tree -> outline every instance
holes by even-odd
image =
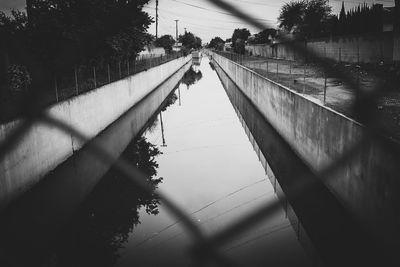
[[[307,2],[307,7],[305,11],[303,24],[301,30],[307,38],[314,37],[325,35],[329,31],[328,24],[329,18],[330,20],[332,8],[328,4],[328,0],[311,0]]]
[[[172,46],[173,46],[175,42],[174,38],[170,35],[164,35],[162,36],[156,40],[155,44],[160,47],[162,47],[167,51],[165,52],[170,53],[172,50]]]
[[[253,40],[250,41],[250,37],[248,41],[248,42],[252,44],[267,44],[271,43],[271,40],[276,37],[277,32],[276,30],[271,28],[272,29],[266,29],[256,34]]]
[[[353,8],[346,12],[344,8],[344,4],[342,4],[342,8],[340,12],[339,19],[335,22],[333,34],[341,35],[346,34],[357,34],[371,32],[382,32],[383,22],[382,15],[384,11],[383,6],[378,4],[376,5],[369,6],[365,3]]]
[[[76,212],[74,216],[64,228],[60,237],[54,240],[54,244],[51,253],[57,256],[60,265],[71,266],[114,266],[120,255],[121,249],[128,241],[129,236],[140,222],[140,209],[145,210],[148,215],[155,215],[159,213],[158,207],[160,203],[160,199],[155,191],[162,182],[163,178],[157,178],[158,163],[155,158],[163,153],[154,145],[149,142],[144,137],[140,137],[128,145],[122,156],[126,160],[139,169],[146,177],[145,183],[149,186],[147,192],[140,189],[134,181],[115,168],[109,170]]]
[[[213,37],[215,38],[211,39],[210,43],[208,45],[209,48],[213,48],[217,50],[223,50],[223,47],[225,42],[219,37]]]
[[[45,1],[37,0],[31,0],[32,4],[30,21],[33,37],[33,41],[39,54],[45,54],[49,61],[53,61],[53,63],[68,62],[72,59],[76,61],[84,61],[107,57],[110,58],[134,57],[137,53],[141,51],[145,40],[145,33],[152,20],[146,12],[142,11],[143,5],[148,3],[150,0],[131,0],[123,1],[113,0],[109,1],[97,0],[49,0]]]
[[[27,44],[27,17],[25,13],[18,11],[14,10],[11,12],[11,16],[7,16],[4,12],[0,12],[0,85],[7,81],[7,74],[10,70],[9,68],[10,62],[11,59],[11,64],[15,64],[17,63],[23,66],[26,60],[28,47]],[[10,51],[15,51],[15,52],[10,55]]]
[[[241,28],[243,29],[235,29],[233,34],[232,37],[232,43],[233,49],[235,53],[244,54],[245,50],[245,43],[250,35],[251,35],[249,30],[245,28]]]
[[[194,33],[189,32],[185,32],[185,34],[184,35],[180,35],[178,39],[186,49],[196,49],[200,48],[202,44],[202,40],[198,37],[193,34]]]
[[[305,15],[305,10],[307,6],[307,2],[303,0],[298,0],[300,1],[292,1],[283,5],[280,11],[280,16],[279,14],[278,21],[280,22],[279,27],[287,32],[295,32],[297,31],[297,27],[303,23],[304,13]]]
[[[287,32],[298,34],[302,37],[308,38],[320,36],[326,34],[328,28],[328,23],[331,19],[331,12],[332,8],[328,4],[328,0],[313,0],[307,1],[302,0],[298,1],[293,1],[285,4],[281,9],[278,19],[280,22],[280,27]]]
[[[189,87],[193,85],[198,81],[202,79],[202,74],[200,70],[196,71],[192,68],[190,68],[184,75],[182,78],[181,82],[187,86],[187,89],[189,89]]]
[[[29,0],[27,4],[28,18],[18,15],[10,18],[11,24],[20,24],[24,28],[18,32],[24,32],[25,41],[18,46],[13,46],[11,41],[8,41],[8,54],[12,57],[24,56],[23,60],[31,73],[33,85],[38,88],[43,88],[56,73],[60,73],[71,70],[74,65],[85,64],[102,64],[106,61],[125,59],[132,59],[141,51],[148,40],[147,29],[153,21],[149,15],[141,9],[150,0],[128,0],[124,1],[114,0],[105,1],[101,0]],[[0,30],[0,40],[4,40],[5,33]],[[4,21],[4,15],[0,15],[0,21]],[[23,25],[20,21],[27,21]],[[4,25],[0,22],[0,29]]]

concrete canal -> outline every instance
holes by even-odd
[[[112,167],[100,162],[84,148],[58,167],[31,190],[4,211],[1,224],[1,266],[196,266],[190,251],[194,242],[179,220],[168,211],[155,192],[158,188],[184,209],[208,237],[214,235],[267,203],[279,203],[278,210],[238,235],[234,236],[217,250],[239,266],[312,266],[319,265],[346,266],[354,263],[360,252],[369,253],[364,248],[367,237],[326,188],[313,177],[309,169],[219,67],[212,64],[207,58],[180,71],[173,78],[146,97],[98,136],[93,142],[98,141],[133,164],[146,174],[152,193],[144,193],[128,178]],[[306,174],[311,176],[311,189],[301,198],[290,193],[298,177]],[[140,131],[132,129],[147,117],[151,117]],[[161,106],[154,112],[153,106],[162,102]],[[171,92],[163,102],[165,92]]]

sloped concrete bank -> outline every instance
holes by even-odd
[[[90,194],[103,177],[109,170],[113,162],[105,162],[89,151],[89,147],[86,145],[54,169],[30,190],[9,206],[3,213],[5,220],[0,221],[1,229],[7,233],[0,232],[2,249],[7,253],[7,249],[21,251],[21,244],[35,244],[33,248],[29,247],[31,255],[41,254],[48,244],[52,243],[54,237],[71,217]],[[99,145],[109,153],[115,159],[120,157],[135,137],[139,137],[153,121],[154,117],[168,103],[166,99],[176,88],[185,73],[191,66],[190,61],[143,99],[135,105],[89,142]],[[13,243],[17,248],[9,246]]]
[[[91,139],[97,135],[174,74],[185,66],[191,59],[191,55],[184,58],[180,58],[104,86],[49,107],[46,112],[53,117],[70,125]],[[46,174],[72,155],[84,145],[72,136],[61,131],[55,127],[48,126],[41,123],[35,123],[27,130],[19,140],[17,145],[0,160],[0,209],[34,185]],[[20,119],[0,126],[0,142],[4,142],[12,133],[24,120]]]
[[[234,82],[307,165],[315,172],[320,171],[343,156],[343,154],[360,141],[366,134],[365,127],[356,122],[297,93],[213,52],[212,56],[214,60]],[[400,205],[400,151],[399,144],[393,141],[382,137],[363,144],[360,152],[348,160],[323,180],[324,184],[347,209],[370,230],[390,245],[399,245]]]

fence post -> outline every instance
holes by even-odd
[[[279,61],[277,61],[276,66],[276,78],[278,82],[279,80]]]
[[[80,94],[79,93],[78,86],[78,77],[77,68],[75,64],[74,68],[75,80],[76,95]]]
[[[121,63],[119,60],[118,62],[119,76],[120,80],[122,78],[121,67]]]
[[[268,76],[269,70],[269,63],[267,59],[266,66],[267,74]]]
[[[127,69],[128,77],[130,74],[130,69],[129,62],[129,58],[127,61]]]
[[[290,85],[293,79],[292,78],[292,61],[289,61],[289,80],[288,85],[290,89]]]
[[[107,64],[108,78],[108,82],[111,83],[111,77],[110,70],[110,66],[111,65]]]
[[[136,57],[134,60],[134,73],[136,73]]]
[[[327,86],[327,77],[325,69],[324,72],[324,104],[326,104],[326,100]]]
[[[94,88],[97,88],[96,74],[96,70],[95,66],[93,66],[93,70],[94,80]]]
[[[357,72],[357,84],[356,97],[358,97],[360,90],[360,67],[358,64],[356,68]]]
[[[55,89],[56,101],[57,103],[59,99],[58,94],[58,89],[57,78],[55,75],[54,79]]]
[[[306,85],[305,87],[306,73],[306,63],[304,63],[304,70],[303,85],[303,94],[305,91],[305,89]]]

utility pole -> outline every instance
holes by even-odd
[[[27,13],[27,17],[28,23],[27,21],[28,27],[29,28],[33,27],[32,26],[32,14],[33,4],[32,0],[26,0],[26,7]]]
[[[161,128],[162,134],[162,140],[163,144],[160,146],[165,147],[167,146],[166,143],[164,133],[164,129],[162,116],[162,112],[161,110],[160,115]]]
[[[158,14],[158,8],[159,2],[160,1],[156,0],[156,40],[158,40],[158,17],[159,19]]]
[[[178,44],[178,21],[180,20],[175,20],[176,24],[176,41]]]

